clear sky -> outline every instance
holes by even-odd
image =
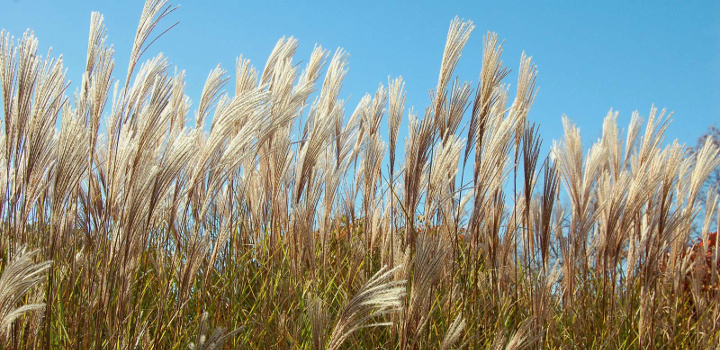
[[[449,23],[456,16],[474,21],[476,28],[463,53],[457,72],[460,79],[476,83],[479,75],[483,34],[494,30],[505,42],[504,63],[516,72],[522,50],[532,56],[538,67],[538,96],[528,119],[540,124],[545,149],[562,135],[561,116],[566,113],[580,127],[586,146],[599,136],[602,119],[611,107],[620,112],[620,127],[625,128],[634,109],[646,117],[652,104],[675,112],[667,137],[691,145],[712,124],[720,124],[720,1],[439,1],[431,2],[393,1],[194,1],[170,1],[181,6],[164,24],[181,23],[153,45],[150,55],[162,51],[178,68],[187,70],[188,91],[193,101],[197,102],[207,74],[219,63],[228,71],[233,71],[235,58],[242,54],[261,69],[274,44],[281,36],[293,36],[299,40],[298,60],[305,60],[316,43],[331,50],[342,47],[350,53],[350,68],[341,96],[349,99],[348,114],[365,93],[373,93],[380,82],[387,84],[388,76],[405,78],[408,97],[406,104],[421,112],[429,102],[428,91],[436,86],[440,62]],[[98,1],[0,0],[0,26],[18,38],[29,27],[39,39],[42,54],[52,45],[54,55],[63,54],[71,81],[79,82],[86,54],[90,12],[99,11],[105,15],[109,38],[116,51],[116,78],[123,78],[143,1]],[[514,90],[516,76],[512,73],[507,81]]]

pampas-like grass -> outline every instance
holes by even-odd
[[[46,272],[52,265],[52,261],[47,261],[35,264],[34,260],[37,255],[38,251],[29,251],[24,247],[18,249],[11,261],[5,266],[0,277],[0,325],[6,337],[10,327],[17,318],[28,312],[44,309],[44,303],[34,304],[25,304],[17,306],[31,290],[39,286],[46,278]]]
[[[351,334],[363,328],[385,326],[391,325],[386,322],[370,322],[373,318],[383,316],[400,310],[402,305],[401,300],[404,296],[405,290],[405,281],[392,281],[391,279],[394,273],[400,266],[393,269],[382,268],[364,284],[357,294],[352,297],[344,307],[337,320],[329,339],[327,349],[335,350],[339,348]]]
[[[296,57],[300,43],[292,37],[281,37],[261,69],[241,55],[230,74],[220,65],[209,72],[194,110],[186,93],[185,71],[172,68],[168,56],[143,57],[149,47],[172,26],[162,24],[176,8],[163,0],[148,0],[142,12],[123,81],[114,79],[114,50],[107,41],[103,15],[91,14],[85,69],[70,100],[62,58],[37,55],[38,40],[28,31],[18,40],[0,33],[0,86],[3,120],[0,136],[0,304],[3,348],[199,348],[401,348],[450,348],[683,347],[711,348],[720,341],[720,301],[717,246],[702,258],[688,245],[719,227],[717,195],[702,192],[709,176],[720,164],[718,145],[710,139],[691,156],[683,145],[665,140],[671,115],[652,107],[645,123],[636,112],[626,130],[617,125],[618,112],[609,111],[597,142],[584,145],[579,129],[564,117],[565,136],[544,159],[541,135],[530,114],[540,76],[529,55],[521,54],[516,88],[509,89],[501,39],[491,32],[485,36],[478,84],[463,81],[454,74],[463,49],[472,43],[473,22],[454,19],[450,24],[437,83],[424,110],[406,107],[406,81],[392,78],[352,106],[341,89],[349,70],[349,53],[316,46],[307,60]],[[400,135],[406,116],[408,134]]]

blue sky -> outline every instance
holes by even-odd
[[[504,63],[516,72],[522,50],[532,56],[538,67],[538,94],[528,119],[539,124],[545,150],[562,135],[561,116],[566,113],[580,127],[586,145],[599,136],[602,119],[611,107],[620,112],[620,126],[625,128],[634,109],[646,117],[652,104],[675,112],[667,137],[691,145],[708,126],[720,122],[720,1],[600,1],[541,1],[393,2],[377,1],[341,2],[271,1],[175,1],[181,6],[164,24],[181,23],[153,45],[146,59],[161,51],[179,68],[187,70],[188,92],[193,101],[197,102],[206,75],[218,64],[233,72],[235,58],[241,54],[261,69],[275,42],[282,36],[293,36],[299,40],[298,60],[305,60],[316,43],[331,50],[341,47],[350,53],[350,69],[341,95],[349,100],[349,112],[365,93],[373,93],[380,82],[387,84],[388,76],[405,78],[408,95],[406,106],[422,111],[429,102],[429,90],[436,85],[442,52],[449,23],[456,16],[474,21],[476,27],[462,57],[456,73],[461,80],[477,82],[481,63],[482,37],[488,31],[495,31],[505,42]],[[28,27],[34,31],[43,53],[52,46],[54,55],[63,54],[71,81],[79,82],[84,64],[91,10],[105,14],[109,38],[116,51],[116,78],[123,78],[143,1],[72,1],[0,0],[0,26],[18,38]],[[516,76],[512,73],[507,80],[514,88]]]

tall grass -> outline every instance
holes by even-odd
[[[185,94],[184,72],[173,70],[166,57],[141,58],[175,8],[161,0],[145,2],[126,73],[115,71],[114,50],[106,41],[102,14],[92,13],[86,69],[71,100],[62,59],[37,54],[37,39],[28,32],[19,40],[0,34],[0,84],[3,106],[0,163],[1,272],[0,283],[0,341],[5,348],[140,348],[144,349],[293,348],[499,349],[591,347],[623,348],[712,347],[720,342],[717,248],[702,246],[712,269],[688,247],[693,223],[720,209],[717,196],[709,196],[701,207],[699,193],[705,179],[720,163],[717,147],[710,141],[691,158],[683,145],[663,141],[670,117],[653,108],[645,122],[635,113],[626,132],[619,129],[614,111],[607,115],[600,138],[585,153],[579,129],[565,118],[565,139],[554,143],[549,158],[540,157],[542,139],[528,117],[534,99],[537,71],[529,56],[521,56],[515,92],[510,92],[501,40],[488,32],[477,86],[454,79],[454,69],[474,27],[471,21],[452,20],[436,86],[429,106],[420,114],[406,109],[403,79],[392,79],[351,107],[339,96],[347,68],[347,53],[316,47],[303,67],[295,62],[296,39],[281,38],[261,71],[239,57],[234,80],[220,66],[209,74],[195,110]],[[405,116],[409,121],[402,163],[397,160],[399,127]],[[704,220],[705,237],[720,225]],[[388,122],[388,141],[380,132],[381,123]]]

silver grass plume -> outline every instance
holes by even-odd
[[[561,249],[565,270],[564,276],[575,276],[578,260],[581,262],[582,273],[586,273],[588,269],[587,254],[587,241],[588,233],[598,214],[595,187],[598,175],[605,163],[604,159],[605,153],[599,144],[593,145],[588,154],[587,159],[583,163],[582,144],[579,129],[572,124],[568,118],[564,116],[563,121],[565,132],[565,141],[562,146],[555,141],[552,151],[552,156],[556,165],[563,183],[569,195],[572,207],[570,229],[567,236],[567,244],[561,244]],[[569,277],[563,279],[566,284],[564,288],[566,307],[570,306],[574,289],[574,279]]]
[[[496,92],[501,85],[502,81],[509,73],[508,69],[504,67],[501,59],[503,51],[502,44],[498,42],[497,34],[488,32],[483,41],[483,61],[479,81],[474,100],[468,132],[464,157],[464,162],[467,162],[470,152],[474,149],[476,153],[481,153],[486,124],[488,120],[490,111],[500,97]]]
[[[73,198],[77,191],[80,183],[87,169],[87,159],[89,151],[87,140],[87,130],[82,120],[73,114],[68,106],[63,111],[62,125],[58,135],[57,145],[54,152],[56,159],[54,174],[52,181],[53,194],[51,212],[53,223],[57,231],[56,234],[64,232],[60,218],[65,218],[69,215],[64,209],[69,205],[69,201]]]
[[[198,109],[196,114],[195,123],[195,127],[202,129],[204,128],[204,121],[209,114],[212,107],[216,105],[222,96],[221,92],[223,88],[229,80],[229,78],[224,70],[218,65],[215,69],[210,72],[207,78],[202,91]],[[216,118],[213,118],[213,127],[216,120]]]
[[[541,334],[534,326],[534,320],[532,317],[522,321],[510,340],[505,347],[505,350],[516,350],[536,348],[539,344],[536,343],[540,340]]]
[[[327,350],[337,350],[351,334],[363,328],[382,326],[389,326],[390,322],[377,322],[371,323],[374,318],[382,317],[394,313],[402,308],[402,300],[405,295],[405,280],[392,280],[393,275],[401,266],[392,269],[382,268],[364,284],[360,290],[354,295],[344,307],[334,327],[327,346]]]
[[[253,88],[257,85],[258,74],[257,69],[250,65],[250,59],[245,59],[241,56],[236,59],[236,74],[235,95],[241,94]]]
[[[388,177],[390,210],[389,211],[389,230],[390,254],[390,261],[394,263],[395,257],[395,246],[396,239],[395,235],[396,223],[395,205],[397,197],[395,187],[395,163],[397,138],[400,126],[405,109],[406,95],[404,89],[405,84],[401,76],[389,82],[388,86],[389,104],[388,110],[389,156],[389,172]]]
[[[443,107],[452,110],[452,106],[446,107],[447,99],[446,95],[451,79],[461,55],[462,50],[469,39],[471,33],[474,28],[472,21],[463,21],[456,16],[451,22],[448,32],[441,65],[438,82],[433,99],[433,114],[435,118],[437,127],[440,133],[440,137],[444,140],[448,134],[453,132],[453,128],[458,124],[462,114],[458,118],[458,113],[446,114],[442,112]],[[453,92],[455,103],[465,94],[469,94],[469,87],[466,85],[461,86],[457,85],[453,87]]]
[[[112,74],[115,62],[113,58],[114,52],[113,47],[106,44],[107,38],[103,15],[94,11],[91,15],[91,21],[89,38],[88,42],[87,59],[80,92],[76,99],[76,107],[79,116],[85,119],[91,133],[90,150],[94,150],[101,116],[107,101],[108,95],[112,82]]]
[[[125,90],[127,90],[133,71],[141,56],[153,42],[177,24],[177,22],[162,32],[148,43],[146,43],[152,33],[162,19],[170,14],[179,7],[168,4],[168,0],[149,0],[145,2],[134,40],[125,83]]]
[[[427,205],[426,212],[429,217],[436,214],[436,209],[441,209],[446,216],[444,221],[451,221],[451,210],[454,199],[453,190],[457,173],[459,171],[458,164],[459,158],[462,151],[463,142],[454,135],[450,135],[445,140],[435,151],[430,172],[430,178],[426,201]]]
[[[515,131],[517,126],[518,119],[506,117],[505,110],[507,99],[507,89],[502,85],[495,90],[494,103],[488,111],[486,122],[484,129],[477,129],[478,132],[482,131],[482,135],[476,137],[484,142],[477,144],[473,174],[474,192],[473,204],[468,231],[474,236],[478,233],[480,228],[483,224],[481,218],[491,215],[493,198],[501,192],[507,175],[507,167],[509,159],[509,151],[513,144]]]
[[[223,349],[225,341],[232,336],[242,330],[242,328],[227,333],[224,328],[215,328],[208,336],[208,327],[207,322],[208,318],[208,314],[205,310],[200,316],[200,324],[196,341],[188,344],[188,349],[193,350],[216,350]]]
[[[292,37],[288,38],[282,37],[276,44],[267,60],[260,79],[260,85],[269,85],[277,67],[280,67],[280,63],[290,60],[294,55],[298,47],[297,40]]]
[[[403,207],[406,226],[406,244],[413,245],[415,241],[416,232],[414,226],[414,217],[425,187],[427,182],[423,180],[429,166],[430,152],[431,147],[434,143],[436,135],[435,130],[434,123],[429,114],[429,110],[426,110],[426,114],[422,121],[418,121],[411,110],[409,117],[409,135],[406,141],[404,185],[404,190]]]
[[[440,350],[450,350],[456,342],[457,343],[462,337],[462,333],[464,329],[466,324],[466,320],[459,314],[452,322],[449,326],[444,337],[440,346]]]
[[[332,134],[334,115],[343,112],[343,103],[337,99],[346,73],[347,56],[338,50],[329,65],[321,91],[320,97],[312,104],[303,134],[303,141],[298,151],[296,165],[294,203],[299,203],[302,195],[307,192],[305,190],[313,175],[315,169],[315,165]]]
[[[400,349],[415,348],[421,343],[427,323],[431,320],[430,316],[434,308],[434,289],[443,276],[442,267],[446,260],[448,249],[438,236],[424,235],[417,235],[416,251],[412,259],[412,282],[410,286],[410,296],[400,324]],[[409,278],[409,270],[402,271],[407,273],[406,278]]]
[[[33,261],[38,252],[37,250],[31,251],[27,251],[25,247],[21,247],[17,252],[13,258],[5,268],[0,278],[0,326],[7,332],[13,321],[25,313],[29,311],[39,310],[44,308],[45,304],[28,304],[18,307],[16,306],[28,292],[43,282],[46,277],[45,272],[52,265],[52,261],[48,261],[37,263]]]
[[[406,95],[404,90],[405,82],[399,77],[389,82],[388,90],[389,96],[388,122],[389,136],[390,168],[394,169],[396,145],[400,124],[401,123],[405,108]],[[391,171],[390,178],[394,178],[394,171]],[[391,185],[393,181],[391,180]]]
[[[535,97],[536,90],[537,68],[535,64],[531,62],[532,57],[527,57],[524,51],[521,56],[519,72],[518,73],[518,83],[516,96],[509,113],[511,117],[519,119],[516,132],[516,146],[519,145],[519,141],[524,132],[526,124],[526,119]]]
[[[311,326],[313,339],[313,345],[315,349],[319,350],[325,347],[327,335],[326,330],[328,319],[328,312],[327,307],[323,300],[311,293],[306,300],[306,307]]]

